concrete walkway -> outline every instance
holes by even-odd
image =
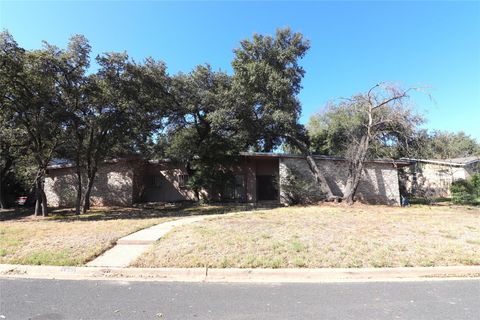
[[[85,265],[89,267],[126,267],[147,250],[151,247],[152,244],[172,230],[174,228],[183,225],[204,220],[208,218],[224,216],[230,215],[232,213],[226,214],[204,215],[187,217],[172,221],[159,224],[139,231],[119,239],[114,247],[104,253],[100,256]]]

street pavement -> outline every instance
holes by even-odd
[[[327,283],[310,284],[306,283],[272,284],[153,282],[143,281],[139,282],[106,280],[55,280],[33,279],[5,279],[0,279],[0,319],[49,319],[53,320],[66,319],[228,319],[359,319],[453,319],[458,320],[471,319],[480,320],[480,279],[428,281]]]

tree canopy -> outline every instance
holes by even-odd
[[[148,58],[138,62],[130,58],[126,52],[107,52],[94,57],[96,67],[92,69],[91,46],[83,35],[72,35],[66,48],[60,48],[45,42],[41,49],[27,50],[20,46],[6,30],[0,34],[0,206],[7,205],[3,196],[14,188],[26,189],[29,185],[36,193],[36,214],[47,214],[47,200],[43,186],[48,165],[55,159],[64,159],[71,163],[76,173],[76,212],[89,210],[90,196],[101,162],[117,157],[168,158],[184,164],[190,177],[188,184],[198,193],[206,187],[221,197],[226,182],[232,179],[231,169],[237,162],[241,151],[276,151],[283,147],[304,155],[317,183],[328,198],[334,197],[321,170],[312,157],[312,153],[347,157],[349,162],[350,200],[355,191],[364,160],[377,157],[397,158],[401,157],[446,158],[480,155],[480,147],[477,141],[463,132],[455,133],[436,131],[430,133],[418,127],[424,120],[408,105],[408,91],[391,86],[377,85],[367,92],[355,95],[338,103],[328,105],[322,113],[312,116],[307,127],[300,123],[301,105],[298,97],[305,72],[300,62],[309,50],[310,44],[301,33],[279,28],[273,36],[256,34],[250,39],[242,40],[233,53],[232,74],[213,69],[209,64],[199,65],[188,73],[168,74],[166,62]]]
[[[240,42],[240,47],[234,50],[235,56],[232,64],[234,71],[234,91],[237,99],[243,108],[242,113],[249,125],[250,139],[251,148],[256,151],[268,152],[274,150],[286,141],[299,138],[305,131],[304,127],[298,123],[301,112],[301,106],[298,96],[301,89],[301,80],[306,72],[298,61],[303,58],[310,46],[308,42],[301,33],[295,33],[288,28],[277,30],[275,37],[255,34],[252,40],[244,40]]]

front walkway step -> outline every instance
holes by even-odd
[[[193,216],[159,224],[136,232],[119,239],[114,247],[107,251],[100,256],[85,265],[89,267],[126,267],[147,250],[149,249],[151,245],[169,232],[175,227],[203,220],[209,218],[229,215],[233,213],[221,214]]]

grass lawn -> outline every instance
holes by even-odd
[[[73,214],[71,210],[54,210],[49,217],[44,218],[29,216],[26,209],[14,211],[15,210],[0,211],[0,263],[46,265],[82,265],[99,255],[114,245],[117,239],[143,228],[183,216],[198,214],[220,213],[237,209],[233,207],[173,205],[141,208],[94,208],[88,214],[77,216]]]
[[[180,227],[174,230],[166,237],[157,242],[154,248],[139,258],[133,265],[139,267],[202,267],[206,266],[218,268],[236,267],[245,268],[286,268],[303,267],[308,268],[331,267],[389,267],[422,266],[480,265],[480,208],[443,205],[433,206],[413,206],[408,208],[356,205],[351,207],[333,205],[281,208],[270,210],[241,213],[235,216],[218,218]]]

